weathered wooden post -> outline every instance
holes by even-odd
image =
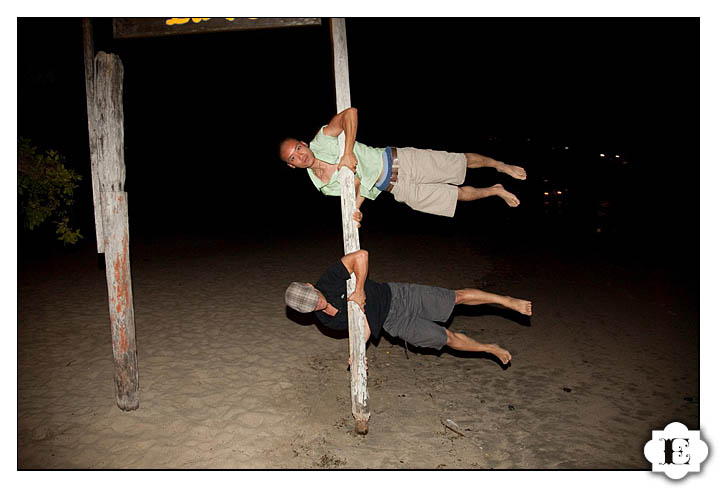
[[[364,336],[364,314],[356,303],[350,301],[348,305],[349,333],[349,341],[351,364],[351,388],[352,412],[355,419],[355,431],[360,434],[367,434],[370,415],[368,400],[366,361],[366,346]],[[334,68],[337,105],[337,113],[351,106],[348,67],[348,55],[345,22],[343,18],[331,19],[331,30],[334,61]],[[354,182],[354,174],[347,168],[340,169],[342,219],[345,254],[360,250],[358,227],[352,216],[356,208],[356,202]],[[353,273],[347,283],[347,297],[355,290],[355,277]],[[341,155],[344,150],[344,134],[339,135],[339,150]]]
[[[116,398],[118,407],[125,411],[139,408],[139,387],[135,335],[135,328],[129,253],[128,205],[127,195],[124,191],[125,176],[122,90],[123,68],[121,61],[116,55],[101,52],[95,57],[94,106],[89,112],[93,120],[90,124],[94,129],[101,207],[102,224],[111,329],[115,372]]]
[[[97,253],[104,253],[104,237],[103,233],[100,194],[100,186],[97,165],[97,140],[95,122],[98,117],[91,112],[96,109],[94,90],[94,80],[95,76],[94,63],[95,56],[94,49],[94,39],[91,19],[87,18],[83,18],[83,34],[85,77],[89,140],[90,158],[96,233]]]

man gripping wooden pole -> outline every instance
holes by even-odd
[[[355,421],[355,431],[359,434],[367,434],[370,415],[368,400],[366,358],[366,347],[364,331],[364,314],[356,303],[350,301],[348,305],[348,316],[349,342],[351,365],[351,388],[352,410]],[[343,18],[330,20],[331,27],[337,107],[337,113],[351,107],[348,68],[348,57],[345,22]],[[356,201],[354,181],[354,174],[346,166],[339,169],[339,178],[341,185],[342,222],[345,254],[358,251],[360,248],[357,222],[353,218],[353,214],[356,209]],[[347,298],[355,290],[355,277],[353,273],[347,283]],[[338,136],[340,157],[343,155],[345,138],[343,133]]]

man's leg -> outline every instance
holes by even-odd
[[[498,171],[506,174],[516,179],[522,180],[526,180],[526,171],[521,167],[514,165],[509,165],[504,163],[482,155],[474,153],[465,153],[468,168],[478,168],[487,167],[494,168]]]
[[[468,288],[456,290],[456,299],[455,304],[475,305],[490,304],[498,304],[525,315],[532,316],[532,305],[531,301],[513,298],[509,296],[505,296],[483,291],[479,289]]]
[[[495,344],[483,344],[474,340],[462,333],[456,333],[446,329],[447,339],[447,346],[455,350],[477,352],[486,352],[495,355],[504,364],[508,363],[511,359],[511,354],[506,350]]]
[[[519,199],[512,193],[504,189],[504,188],[501,184],[497,184],[490,187],[484,188],[477,188],[469,186],[464,186],[458,187],[458,201],[471,201],[492,196],[499,196],[511,207],[517,207],[520,203]]]
[[[494,304],[498,304],[525,315],[532,315],[532,303],[529,301],[487,292],[477,289],[472,289],[468,288],[456,290],[456,296],[455,303],[469,305]],[[495,344],[486,344],[480,343],[461,333],[456,333],[447,329],[447,346],[454,349],[464,351],[487,352],[496,356],[505,364],[511,360],[511,354],[506,350]]]

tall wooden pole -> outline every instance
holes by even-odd
[[[368,433],[368,424],[370,416],[367,387],[366,354],[364,331],[364,314],[356,303],[350,301],[348,305],[349,335],[349,343],[351,363],[351,388],[352,412],[355,419],[355,429],[358,434]],[[343,18],[335,18],[330,20],[334,61],[334,66],[337,107],[337,113],[351,107],[348,67],[348,56],[345,23]],[[356,208],[356,202],[354,182],[354,174],[347,168],[340,169],[342,220],[345,254],[360,250],[358,227],[352,216]],[[355,277],[353,273],[347,283],[347,298],[355,290]],[[340,157],[344,150],[344,132],[339,137]]]
[[[98,118],[91,113],[96,107],[94,100],[95,96],[94,77],[95,79],[94,61],[95,57],[94,48],[94,39],[91,21],[89,18],[83,18],[83,36],[85,77],[89,140],[92,185],[95,219],[97,253],[104,253],[104,245],[102,213],[102,207],[100,199],[100,185],[97,167],[97,140],[95,122]]]
[[[123,113],[122,96],[123,66],[118,56],[99,52],[95,61],[94,106],[90,112],[93,118],[91,125],[96,131],[97,166],[102,206],[103,240],[105,259],[114,364],[114,374],[117,406],[125,412],[139,408],[139,387],[135,335],[135,327],[129,254],[128,206],[127,195],[124,191],[125,175]]]

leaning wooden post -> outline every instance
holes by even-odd
[[[123,65],[116,55],[99,52],[95,60],[95,107],[90,111],[95,119],[98,172],[101,194],[105,260],[114,362],[114,374],[117,406],[125,412],[139,408],[139,387],[135,335],[135,328],[129,254],[128,208],[127,195],[124,191],[125,175],[123,114],[122,95]]]
[[[351,388],[352,412],[355,419],[355,431],[360,434],[367,434],[370,415],[368,400],[366,362],[366,347],[364,333],[364,314],[356,303],[350,301],[348,305],[349,333],[349,341],[351,364]],[[351,106],[348,67],[348,58],[345,21],[341,19],[331,19],[331,26],[337,106],[337,113]],[[360,250],[358,227],[352,216],[356,208],[356,201],[354,185],[354,174],[347,168],[340,169],[342,219],[345,254]],[[355,277],[353,273],[347,283],[347,297],[355,290]],[[339,151],[342,156],[344,149],[344,134],[339,135]]]
[[[83,38],[86,94],[88,121],[89,142],[92,184],[95,221],[97,252],[104,253],[104,242],[101,211],[102,207],[100,193],[100,185],[97,167],[97,140],[95,122],[98,117],[91,112],[96,109],[94,81],[95,76],[94,63],[95,56],[94,49],[94,39],[91,21],[89,18],[83,18]]]

